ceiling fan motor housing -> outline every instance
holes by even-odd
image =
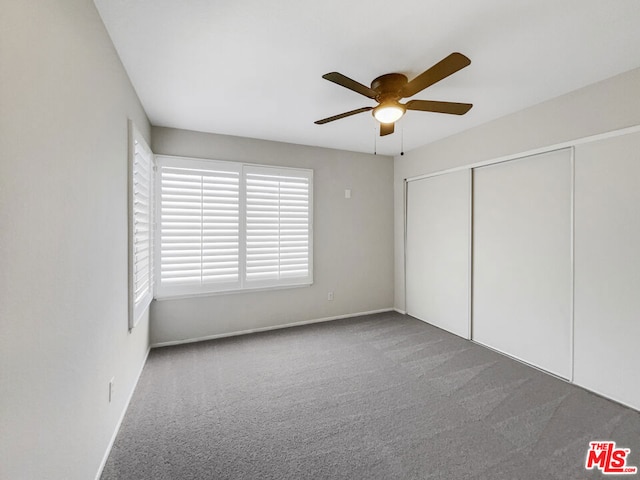
[[[405,75],[397,73],[390,73],[378,77],[372,81],[371,88],[378,93],[375,99],[380,103],[385,101],[392,100],[398,101],[402,97],[401,92],[402,88],[408,83],[408,79]]]

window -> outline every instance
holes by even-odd
[[[248,165],[238,163],[171,157],[158,157],[158,173],[156,184],[158,200],[157,210],[158,228],[156,255],[156,297],[164,297],[265,288],[305,285],[312,284],[312,170]]]
[[[245,166],[243,170],[244,182],[246,194],[246,207],[245,224],[246,238],[245,285],[254,287],[285,284],[302,280],[310,284],[310,188],[311,172],[287,169]]]
[[[153,154],[142,136],[131,121],[129,127],[129,256],[129,328],[133,329],[152,300],[153,294],[152,245],[152,206],[153,194],[152,183],[154,169],[153,164]]]
[[[158,157],[159,172],[157,181],[159,188],[157,217],[159,221],[158,269],[159,275],[158,295],[177,295],[236,289],[240,288],[240,187],[241,165],[195,160]]]

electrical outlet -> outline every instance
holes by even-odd
[[[333,301],[334,299],[334,292],[328,292],[328,301]]]
[[[115,377],[112,377],[110,381],[109,380],[108,391],[108,397],[109,403],[111,403],[115,392],[114,391]]]

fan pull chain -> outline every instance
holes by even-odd
[[[401,128],[401,151],[400,155],[403,156],[404,154],[404,125],[402,121]]]
[[[373,136],[374,140],[374,155],[377,155],[377,124],[374,120],[374,126],[373,130],[374,134]]]

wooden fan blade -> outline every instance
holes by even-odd
[[[360,113],[372,110],[374,107],[365,107],[347,112],[330,117],[319,120],[314,122],[314,123],[319,125],[324,124],[347,117]]]
[[[454,52],[406,84],[402,89],[401,94],[403,98],[411,97],[422,90],[434,84],[456,72],[469,65],[471,62],[467,57],[460,53]]]
[[[373,99],[377,96],[377,92],[370,88],[337,72],[326,73],[322,78],[323,78],[353,91],[360,94]]]
[[[459,115],[463,115],[471,109],[473,105],[465,103],[445,102],[439,101],[417,100],[408,101],[405,106],[407,110],[413,110],[433,112]]]
[[[383,136],[394,133],[394,123],[390,123],[384,124],[386,123],[380,123],[380,136]]]

